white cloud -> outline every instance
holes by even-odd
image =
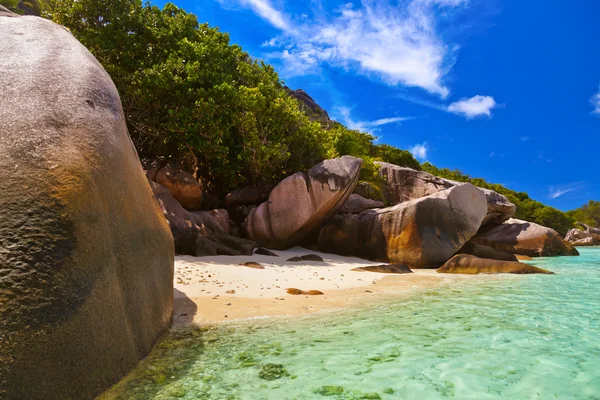
[[[257,14],[282,31],[282,36],[264,43],[277,49],[269,55],[283,60],[285,74],[299,75],[319,72],[314,66],[324,64],[352,70],[358,73],[377,78],[390,85],[401,85],[422,88],[428,92],[446,98],[450,92],[443,80],[455,62],[458,47],[445,42],[436,29],[440,11],[460,9],[468,0],[406,0],[398,5],[370,0],[362,0],[358,6],[349,3],[330,14],[324,13],[316,17],[299,17],[291,24],[292,18],[273,7],[269,0],[235,0],[239,5],[250,8]],[[219,0],[223,5],[226,0]]]
[[[410,150],[410,151],[413,155],[421,160],[426,160],[428,151],[428,146],[427,142],[423,142],[425,143],[414,145]]]
[[[600,88],[599,86],[599,91],[595,94],[594,95],[590,100],[591,103],[594,108],[593,112],[592,110],[592,114],[594,114],[600,116]]]
[[[531,138],[528,136],[523,136],[519,139],[522,141],[529,141]]]
[[[274,7],[269,0],[236,0],[235,2],[240,6],[250,8],[258,15],[269,22],[270,24],[279,29],[285,31],[292,31],[292,25],[288,16],[274,8]],[[233,2],[226,0],[216,0],[224,7],[229,7]]]
[[[493,97],[477,95],[468,99],[464,99],[450,104],[447,109],[449,112],[462,115],[469,119],[481,116],[486,116],[491,117],[491,110],[497,106],[497,104]]]
[[[568,184],[556,186],[552,186],[548,187],[548,199],[555,199],[560,197],[568,193],[580,190],[580,189],[584,188],[585,184],[584,182],[576,182]]]
[[[336,107],[334,111],[340,120],[342,122],[350,129],[357,130],[365,132],[372,133],[377,130],[376,128],[384,125],[398,123],[409,120],[414,119],[411,117],[391,117],[370,121],[357,121],[352,118],[351,113],[351,108],[345,107]]]

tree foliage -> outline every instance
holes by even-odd
[[[566,213],[571,217],[571,219],[576,222],[580,222],[584,223],[593,227],[600,227],[600,201],[595,201],[591,200],[586,204],[585,204],[579,208],[572,210]]]

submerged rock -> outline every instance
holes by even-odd
[[[352,269],[352,271],[365,272],[373,272],[391,274],[400,274],[413,273],[413,271],[407,266],[403,264],[383,264],[381,265],[360,267]]]
[[[64,28],[45,19],[17,16],[0,7],[0,85],[1,89],[0,128],[0,399],[92,399],[117,382],[150,352],[155,342],[169,325],[173,308],[173,241],[168,225],[155,201],[128,133],[118,93],[109,76],[91,54]]]
[[[500,273],[521,274],[552,274],[554,273],[534,266],[518,262],[495,260],[480,258],[470,255],[464,254],[460,254],[455,256],[447,262],[440,268],[436,271],[440,273],[467,274],[496,274]]]
[[[268,380],[270,381],[280,379],[280,378],[289,376],[289,374],[285,368],[282,364],[267,363],[260,368],[259,374],[259,378],[264,380]]]
[[[448,189],[429,196],[383,209],[364,211],[360,214],[336,215],[320,230],[317,250],[347,256],[356,256],[375,261],[405,264],[413,268],[428,267],[437,267],[448,260],[453,255],[477,232],[487,212],[487,206],[485,195],[473,185],[465,184]]]
[[[487,230],[478,233],[471,241],[476,244],[487,246],[505,252],[533,257],[560,256],[577,256],[579,254],[572,244],[565,241],[555,230],[530,222],[515,219],[511,219],[502,224]]]
[[[269,195],[269,200],[263,203],[257,208],[251,210],[245,223],[245,228],[249,238],[255,241],[262,246],[275,249],[285,249],[297,244],[312,230],[316,228],[343,205],[354,189],[356,185],[363,160],[348,156],[344,156],[338,159],[326,160],[318,164],[310,170],[308,174],[297,173],[285,179],[277,185]]]

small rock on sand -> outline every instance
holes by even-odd
[[[247,263],[242,263],[238,265],[245,266],[250,268],[259,269],[266,269],[261,264],[254,262],[245,262]]]
[[[381,265],[371,266],[355,268],[351,271],[366,272],[372,272],[392,274],[399,274],[414,273],[409,267],[404,264],[383,264]]]
[[[287,288],[287,293],[293,295],[324,295],[324,293],[319,291],[315,290],[304,291],[296,288],[289,288],[288,290]]]
[[[292,262],[309,261],[324,262],[323,258],[317,255],[313,254],[309,254],[303,256],[297,257],[293,257],[287,260],[287,261]]]
[[[279,257],[279,255],[265,248],[261,247],[260,247],[255,250],[254,254],[256,254],[268,256]]]

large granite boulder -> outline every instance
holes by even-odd
[[[466,274],[497,274],[501,273],[520,274],[553,274],[553,272],[520,262],[496,260],[481,258],[472,255],[458,254],[448,261],[436,271],[439,273]]]
[[[357,194],[352,193],[339,211],[341,213],[347,213],[356,214],[368,209],[382,208],[385,206],[384,202],[367,199]]]
[[[238,238],[230,235],[229,218],[225,210],[214,210],[210,212],[190,212],[183,208],[168,189],[154,182],[148,180],[155,196],[173,235],[176,253],[180,255],[202,256],[219,255],[252,255],[255,243],[249,240]]]
[[[508,261],[518,261],[517,257],[514,254],[503,251],[497,250],[493,248],[473,243],[469,241],[459,250],[458,254],[463,254],[472,255],[480,258],[497,260]]]
[[[324,222],[327,218],[336,213],[345,202],[353,191],[357,183],[363,160],[348,156],[339,158],[323,161],[312,168],[307,174],[297,173],[281,181],[271,192],[268,200],[256,208],[251,210],[244,224],[248,237],[264,247],[275,249],[283,249],[288,248],[300,242],[305,236]]]
[[[587,230],[583,231],[579,229],[571,229],[565,237],[565,240],[570,243],[574,246],[594,246],[596,242],[591,234]]]
[[[203,199],[203,191],[202,186],[198,180],[190,173],[181,169],[177,168],[171,164],[167,164],[156,172],[155,182],[167,188],[173,196],[186,210],[193,211],[200,210]]]
[[[393,207],[364,211],[359,214],[337,214],[319,231],[318,250],[347,256],[357,256],[374,261],[405,264],[412,268],[438,267],[455,254],[478,231],[487,211],[486,198],[482,191],[470,184],[457,186],[413,201],[401,203]]]
[[[169,325],[173,306],[173,239],[147,182],[128,132],[118,93],[109,76],[91,54],[64,28],[42,18],[17,16],[0,7],[0,226],[0,399],[92,399],[115,383],[149,353],[155,342]]]
[[[375,162],[379,167],[380,175],[387,181],[387,187],[385,191],[386,200],[391,204],[397,204],[408,201],[427,196],[463,183],[437,177],[428,173],[387,163],[379,162]],[[514,216],[516,211],[516,206],[512,203],[504,196],[492,190],[480,188],[486,196],[488,207],[488,212],[481,226],[491,226],[500,224]]]
[[[593,238],[595,244],[600,244],[600,229],[598,228],[592,227],[586,224],[580,222],[576,222],[575,225],[580,227],[588,234]]]
[[[530,222],[514,219],[510,219],[502,224],[480,232],[472,239],[473,243],[494,248],[494,249],[514,254],[532,257],[555,256],[574,256],[579,255],[578,251],[569,243],[564,240],[555,230]]]

